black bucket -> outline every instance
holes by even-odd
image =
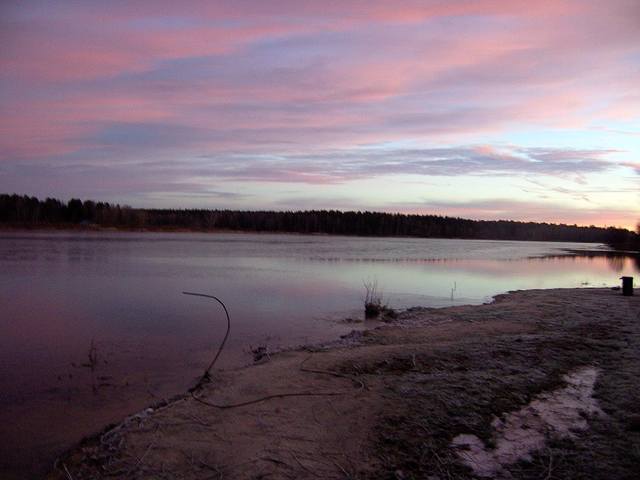
[[[633,294],[633,277],[622,276],[624,277],[620,277],[622,281],[622,292],[624,296],[632,296]]]

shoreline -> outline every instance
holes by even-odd
[[[590,249],[560,248],[565,252],[562,256],[578,256],[595,257],[599,256],[618,257],[640,257],[640,250],[632,250],[602,243],[594,242],[580,242],[560,240],[534,240],[487,238],[405,236],[356,235],[321,233],[323,232],[310,233],[271,231],[234,230],[222,229],[213,230],[209,229],[177,228],[127,228],[117,227],[53,225],[39,226],[12,226],[0,224],[0,236],[4,233],[63,233],[98,234],[102,233],[115,234],[193,234],[228,235],[289,236],[305,237],[303,236],[368,239],[445,240],[460,240],[494,242],[510,242],[593,245],[597,247]],[[548,254],[550,258],[558,254]]]
[[[623,352],[630,360],[631,372],[640,370],[640,326],[634,317],[640,309],[638,297],[625,297],[610,289],[588,288],[580,289],[524,290],[495,296],[490,304],[408,309],[393,322],[329,344],[278,353],[264,363],[233,371],[216,371],[211,382],[195,395],[180,395],[156,409],[150,407],[81,442],[62,457],[48,479],[66,478],[67,470],[75,480],[115,472],[123,478],[146,478],[179,475],[202,479],[217,473],[248,479],[258,472],[281,478],[312,478],[318,473],[327,478],[345,478],[345,474],[367,478],[406,478],[439,469],[469,479],[470,471],[451,446],[444,432],[461,433],[461,425],[491,446],[491,419],[526,405],[528,401],[563,384],[562,376],[596,361],[604,379],[611,375],[616,354]],[[602,395],[602,384],[596,383],[596,394],[605,408],[616,401],[622,387],[619,381],[607,387],[617,395]],[[610,456],[618,456],[618,446],[605,433],[587,441],[608,444]],[[427,435],[431,454],[422,464],[416,460],[427,454],[414,440]],[[626,479],[625,462],[615,468],[610,465],[602,473]],[[498,467],[512,473],[514,468],[530,470],[536,461]],[[473,388],[452,397],[451,387],[467,383]],[[443,410],[430,426],[423,413]],[[633,429],[640,412],[626,412]],[[243,405],[236,403],[272,395],[269,399]],[[589,422],[613,422],[611,417],[589,418]],[[548,350],[555,355],[540,357],[539,350]],[[561,440],[551,438],[546,449]],[[572,356],[563,350],[570,345]],[[613,315],[615,322],[603,322]],[[640,382],[626,377],[624,382]],[[534,450],[532,459],[542,454]]]
[[[611,252],[629,252],[633,254],[640,252],[621,250],[615,250],[611,247],[603,243],[560,240],[535,240],[500,238],[494,238],[419,236],[397,235],[393,236],[373,235],[355,235],[318,232],[307,233],[280,231],[267,231],[216,229],[175,228],[171,227],[143,228],[105,227],[97,225],[41,225],[19,226],[0,224],[0,234],[10,232],[52,232],[100,233],[186,233],[268,235],[314,236],[325,237],[380,239],[430,239],[453,240],[490,241],[517,242],[562,243],[576,243],[588,245],[602,245],[612,249]],[[591,252],[598,252],[597,249]]]

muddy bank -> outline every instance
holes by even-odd
[[[403,313],[393,324],[350,337],[331,346],[281,353],[262,364],[238,370],[217,372],[210,384],[161,408],[146,410],[83,444],[59,460],[49,479],[113,478],[383,478],[398,479],[503,478],[636,478],[640,455],[640,300],[606,289],[526,290],[496,297],[494,304],[436,309],[413,309]]]

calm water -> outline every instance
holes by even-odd
[[[263,344],[273,348],[332,339],[354,327],[339,320],[362,316],[363,282],[376,281],[389,305],[400,308],[417,305],[440,306],[488,301],[492,295],[514,289],[617,285],[619,276],[640,274],[636,259],[569,256],[565,249],[592,250],[604,247],[583,244],[425,239],[372,239],[317,236],[228,234],[30,233],[2,233],[0,241],[0,476],[20,478],[39,476],[59,453],[82,437],[149,404],[182,392],[195,381],[224,333],[225,320],[219,306],[212,301],[181,295],[183,290],[215,294],[225,301],[232,316],[232,334],[219,365],[231,368],[251,362],[250,348]],[[98,358],[93,372],[86,365],[92,341]]]

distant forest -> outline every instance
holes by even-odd
[[[0,226],[21,228],[105,228],[135,230],[175,230],[268,232],[370,236],[386,236],[553,241],[605,243],[623,248],[640,249],[640,235],[627,229],[511,221],[501,220],[493,221],[473,220],[433,215],[413,215],[358,211],[250,211],[183,209],[144,209],[88,200],[72,199],[66,203],[56,199],[48,198],[44,200],[28,196],[0,194]]]

